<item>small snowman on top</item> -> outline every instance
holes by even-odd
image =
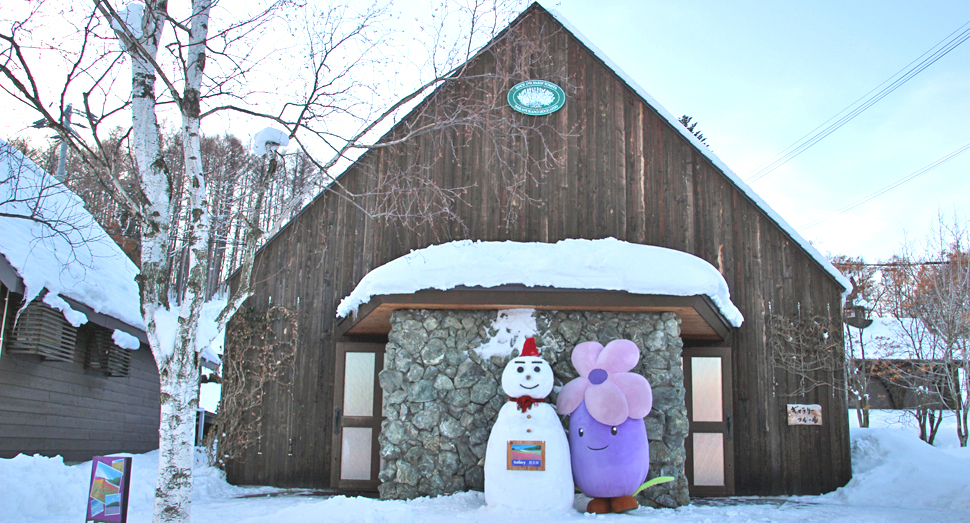
[[[502,377],[502,388],[510,399],[501,409],[489,437],[484,465],[486,502],[490,507],[501,506],[518,509],[556,511],[572,509],[575,496],[568,443],[565,432],[553,406],[544,401],[553,389],[554,380],[551,365],[539,356],[534,338],[528,338],[520,355],[511,359],[505,368]]]

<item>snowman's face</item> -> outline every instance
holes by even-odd
[[[502,376],[502,388],[511,397],[529,396],[536,399],[544,398],[551,393],[554,381],[552,369],[548,362],[538,357],[520,357],[511,360],[506,366]]]

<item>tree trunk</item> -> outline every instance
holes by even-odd
[[[193,6],[185,74],[185,84],[181,99],[183,153],[187,196],[186,248],[187,282],[178,317],[178,331],[172,353],[163,365],[159,360],[162,402],[161,409],[159,466],[153,519],[157,523],[190,522],[195,423],[200,375],[200,341],[197,337],[201,311],[206,299],[205,285],[207,280],[206,262],[211,219],[208,209],[207,186],[201,161],[200,96],[210,4],[207,0],[195,0]]]
[[[175,349],[169,360],[160,363],[161,408],[158,475],[155,494],[154,519],[155,523],[170,522],[190,522],[196,417],[198,401],[199,373],[196,354],[191,340],[181,339],[176,342]]]

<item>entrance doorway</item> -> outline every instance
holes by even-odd
[[[383,397],[378,378],[384,364],[385,345],[381,343],[337,343],[334,382],[335,386],[331,475],[331,485],[334,489],[361,491],[376,491],[380,483],[378,477],[380,466],[378,435],[381,429]]]
[[[719,496],[731,496],[734,492],[734,465],[733,461],[731,351],[726,347],[692,347],[683,349],[686,401],[689,423],[689,433],[685,444],[687,453],[686,472],[691,497]]]

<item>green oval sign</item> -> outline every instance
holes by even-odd
[[[515,110],[521,113],[534,116],[551,114],[564,106],[565,100],[565,93],[559,86],[551,82],[543,80],[528,80],[520,83],[512,87],[508,94],[508,103]]]

